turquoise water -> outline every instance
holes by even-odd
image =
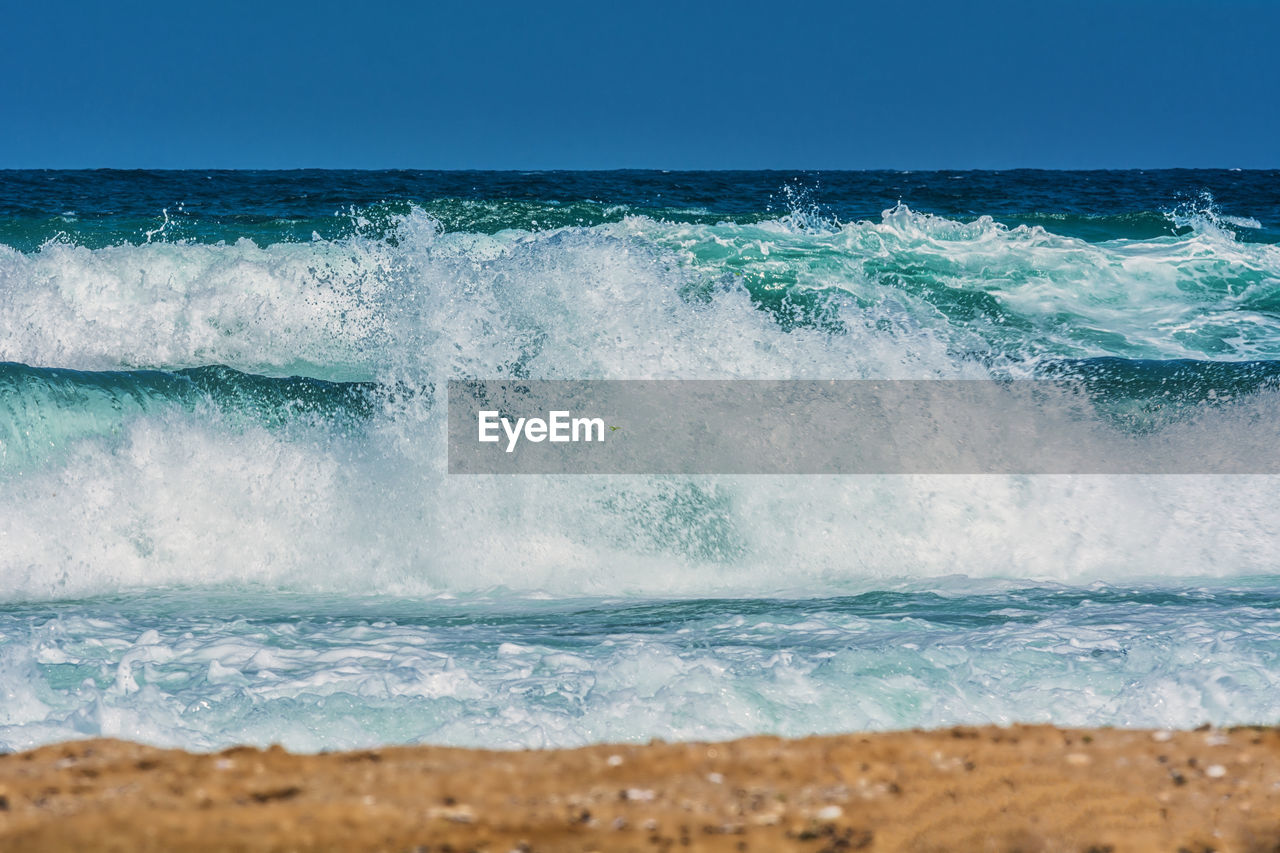
[[[903,589],[814,598],[558,599],[424,601],[412,598],[172,592],[11,606],[0,617],[0,631],[11,640],[0,652],[0,672],[10,693],[3,724],[13,746],[107,732],[204,749],[244,740],[307,750],[422,741],[493,747],[548,746],[601,741],[719,738],[764,731],[790,734],[989,722],[1048,721],[1069,725],[1194,726],[1205,720],[1266,719],[1280,685],[1280,622],[1274,581],[1242,582],[1228,588],[978,584],[949,579],[940,593]]]
[[[13,748],[97,733],[196,748],[277,741],[305,750],[404,742],[529,746],[1023,721],[1148,726],[1275,722],[1280,587],[1277,482],[1270,476],[468,477],[446,476],[442,383],[451,378],[1080,378],[1098,403],[1098,414],[1146,431],[1206,403],[1247,408],[1274,395],[1280,364],[1280,174],[1251,172],[1077,173],[11,173],[0,176],[0,747]]]

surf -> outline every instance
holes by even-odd
[[[1077,388],[1091,426],[1122,431],[1149,452],[1169,429],[1253,441],[1274,419],[1280,349],[1280,263],[1273,175],[1221,173],[875,173],[785,177],[774,174],[210,173],[25,173],[0,175],[0,623],[0,744],[9,749],[97,733],[197,748],[276,741],[303,751],[413,741],[504,747],[1041,720],[1080,725],[1191,726],[1265,721],[1274,691],[1276,478],[1246,476],[460,477],[447,475],[444,391],[450,379],[1035,379]]]

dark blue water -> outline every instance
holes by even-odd
[[[725,218],[747,222],[800,207],[845,222],[874,218],[900,202],[917,211],[953,218],[991,216],[1009,225],[1040,225],[1062,234],[1092,240],[1151,237],[1186,232],[1169,214],[1215,210],[1224,216],[1254,219],[1260,227],[1237,229],[1242,240],[1280,241],[1280,171],[1198,170],[1113,171],[817,172],[760,171],[690,172],[640,171],[577,172],[289,171],[0,171],[0,235],[11,245],[29,248],[62,234],[90,246],[141,240],[168,220],[167,237],[214,241],[247,236],[260,239],[310,239],[314,231],[329,238],[350,231],[352,210],[377,218],[416,206],[433,213],[453,229],[492,231],[502,228],[600,224],[635,212],[671,220],[714,223]]]

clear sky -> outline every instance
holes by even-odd
[[[9,0],[0,25],[0,167],[739,168],[1280,167],[1280,0],[994,0],[697,2],[564,1],[415,2],[299,0],[137,2],[133,0]]]

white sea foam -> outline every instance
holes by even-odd
[[[680,225],[635,216],[607,225],[536,232],[447,233],[420,211],[406,216],[391,238],[276,245],[157,243],[92,250],[54,242],[28,255],[0,248],[0,360],[91,370],[227,365],[247,371],[378,382],[375,408],[359,426],[303,417],[281,429],[213,407],[111,407],[112,417],[40,432],[0,472],[0,744],[14,747],[98,733],[208,749],[243,740],[309,749],[411,741],[516,746],[1034,720],[1073,724],[1185,726],[1203,722],[1268,722],[1275,690],[1275,614],[1255,601],[1165,612],[1143,601],[1030,613],[997,593],[1032,581],[1086,584],[1144,579],[1179,597],[1211,578],[1235,584],[1280,565],[1276,477],[450,477],[445,474],[440,382],[455,376],[566,378],[989,378],[1061,356],[1226,359],[1277,357],[1277,247],[1244,243],[1210,221],[1179,237],[1091,244],[1034,229],[949,221],[896,208],[877,222],[838,224],[809,215],[750,225]],[[886,588],[963,599],[949,619],[861,613],[773,604],[667,622],[652,615],[590,625],[561,603],[591,595],[624,607],[648,598],[826,597]],[[322,595],[286,613],[266,612],[290,592]],[[367,594],[413,598],[384,604],[360,605]]]
[[[507,747],[571,746],[589,742],[730,737],[765,732],[787,734],[1020,721],[1155,727],[1271,722],[1279,681],[1273,662],[1280,627],[1273,612],[1256,606],[1265,592],[1233,604],[1188,588],[1184,604],[1094,589],[1095,603],[1077,595],[1061,605],[1020,597],[1001,613],[989,612],[989,599],[888,600],[877,606],[831,601],[735,610],[732,605],[692,605],[665,620],[659,607],[642,611],[598,602],[544,609],[528,602],[523,616],[482,606],[319,600],[293,602],[301,617],[279,606],[264,611],[251,597],[206,601],[188,597],[0,614],[0,629],[10,641],[0,649],[0,746],[17,749],[64,738],[105,735],[205,750],[245,742],[311,750],[410,742]]]
[[[1186,576],[1227,577],[1267,573],[1280,561],[1274,476],[790,477],[649,478],[639,477],[449,477],[425,436],[404,433],[399,421],[368,437],[287,438],[263,428],[221,429],[219,422],[183,413],[131,422],[120,436],[83,441],[64,465],[27,472],[3,484],[7,510],[0,518],[0,564],[6,601],[82,596],[148,586],[199,585],[430,595],[492,589],[572,595],[716,595],[799,594],[868,589],[895,579],[956,575],[1077,581]]]
[[[1231,577],[1271,571],[1280,559],[1274,478],[1145,477],[721,478],[688,481],[639,478],[462,478],[445,476],[443,414],[429,390],[452,376],[615,377],[988,377],[974,350],[1217,356],[1274,353],[1274,320],[1245,308],[1276,290],[1276,247],[1244,245],[1214,231],[1143,243],[1092,245],[1033,229],[943,220],[897,208],[875,223],[774,222],[751,226],[671,225],[635,216],[616,224],[536,233],[448,234],[419,212],[405,218],[392,241],[363,239],[268,246],[155,243],[93,250],[53,243],[30,255],[0,249],[0,359],[94,369],[226,363],[241,369],[379,380],[389,391],[363,431],[313,426],[282,432],[202,411],[155,412],[128,418],[0,479],[0,571],[8,601],[95,594],[140,587],[189,584],[434,595],[492,588],[559,594],[745,595],[869,588],[888,579],[954,575],[1082,581],[1159,576]],[[768,276],[832,296],[826,321],[784,328],[743,279]],[[970,323],[953,322],[934,304],[958,294],[1003,305]],[[1174,325],[1143,318],[1149,303]]]
[[[985,217],[966,224],[896,208],[877,221],[842,225],[788,219],[751,225],[667,224],[638,216],[595,227],[495,234],[442,233],[437,222],[418,210],[402,218],[392,240],[359,237],[259,247],[244,238],[233,244],[156,243],[89,249],[53,241],[30,255],[0,246],[0,360],[73,368],[178,367],[218,363],[256,372],[299,372],[339,378],[376,378],[398,370],[415,376],[504,375],[516,367],[538,377],[890,377],[977,376],[966,355],[1113,355],[1155,358],[1264,358],[1280,349],[1280,326],[1273,317],[1280,281],[1280,246],[1240,243],[1206,219],[1188,236],[1092,244],[1029,227],[1007,228]],[[793,298],[820,292],[827,324],[784,329],[752,301],[789,288]]]

